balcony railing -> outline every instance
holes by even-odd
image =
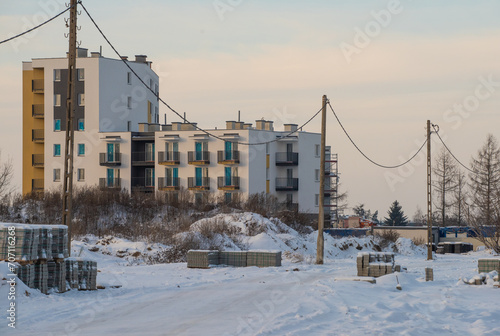
[[[35,167],[44,167],[44,154],[32,154],[32,166]]]
[[[35,192],[39,192],[44,190],[44,180],[42,179],[32,179],[32,191]]]
[[[191,190],[210,190],[210,178],[206,177],[200,178],[193,177],[189,177],[188,180],[188,189]]]
[[[116,152],[114,153],[99,153],[99,162],[101,166],[117,166],[121,165],[121,153]]]
[[[173,178],[159,177],[158,180],[158,189],[164,191],[168,191],[179,190],[180,188],[180,179],[178,178]]]
[[[240,152],[238,151],[218,151],[217,153],[217,157],[218,163],[223,164],[239,164],[240,162]]]
[[[275,187],[276,191],[297,191],[298,189],[298,178],[276,178],[276,180]]]
[[[42,79],[33,79],[32,82],[32,92],[35,93],[43,93],[44,91],[44,80]]]
[[[150,178],[140,177],[133,177],[135,178],[131,178],[131,185],[132,191],[143,192],[150,192],[154,191],[154,180]]]
[[[276,165],[279,166],[293,166],[298,165],[298,153],[294,152],[277,152],[276,155]]]
[[[44,118],[44,105],[42,104],[33,104],[32,107],[32,116],[35,118]]]
[[[145,166],[154,165],[155,161],[155,157],[154,152],[147,152],[143,151],[145,152],[132,152],[132,165],[137,166]]]
[[[177,151],[172,151],[168,152],[158,152],[158,163],[164,165],[176,165],[180,164],[180,153]]]
[[[99,178],[99,186],[100,188],[111,189],[121,189],[121,178],[114,178],[110,179],[106,178]]]
[[[42,129],[33,129],[32,132],[32,141],[34,142],[43,143],[44,141],[44,130]]]
[[[189,151],[188,154],[188,164],[201,165],[210,164],[210,152],[206,151]]]
[[[221,190],[239,190],[240,186],[240,178],[238,177],[232,176],[234,177],[229,177],[221,176],[223,177],[218,177],[217,182],[218,180],[218,189]]]

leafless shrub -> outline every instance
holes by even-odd
[[[420,237],[416,238],[411,239],[416,246],[420,246],[427,245],[426,240],[424,238]]]
[[[382,250],[388,247],[391,243],[395,243],[400,236],[398,232],[396,231],[391,229],[389,230],[383,230],[382,233],[376,233],[377,238],[379,236],[378,245]]]

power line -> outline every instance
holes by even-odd
[[[0,41],[0,44],[2,44],[10,41],[20,37],[37,29],[50,22],[63,14],[72,8],[72,6],[70,6],[58,14],[42,23],[24,32],[11,37],[6,39],[2,41]]]
[[[132,68],[128,63],[128,61],[124,59],[97,24],[84,5],[80,3],[89,18],[105,40],[119,58],[128,68],[134,75],[144,86],[148,90],[163,104],[171,111],[175,114],[180,118],[184,120],[198,130],[214,138],[222,141],[226,141],[226,140],[203,129],[195,124],[190,122],[186,119],[178,112],[174,109],[167,103],[143,81],[140,77]],[[237,142],[238,144],[243,145],[250,146],[259,145],[263,145],[279,141],[292,135],[300,130],[313,120],[321,111],[323,107],[322,107],[307,121],[295,130],[288,133],[283,136],[269,141],[263,142],[253,143]]]
[[[334,110],[329,101],[328,104],[329,105],[332,112],[344,132],[350,141],[359,152],[369,161],[375,165],[381,167],[381,168],[392,169],[400,167],[408,163],[416,157],[420,152],[423,148],[427,142],[427,138],[415,154],[410,158],[406,161],[400,164],[392,166],[384,165],[380,164],[376,162],[370,158],[362,151],[361,150],[352,139],[344,127]]]

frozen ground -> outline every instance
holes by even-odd
[[[396,273],[378,278],[376,284],[346,280],[356,275],[356,249],[329,238],[325,265],[312,265],[306,255],[312,251],[302,246],[303,262],[289,256],[279,268],[241,268],[219,267],[206,270],[188,269],[185,263],[149,265],[131,262],[127,259],[88,250],[90,245],[79,241],[74,244],[75,252],[98,261],[98,283],[107,289],[89,292],[75,290],[62,294],[43,295],[31,289],[29,297],[18,293],[18,317],[16,330],[9,329],[5,318],[7,291],[7,285],[0,286],[0,306],[1,312],[0,335],[218,335],[468,335],[500,335],[499,289],[490,285],[476,286],[465,285],[459,279],[477,274],[477,259],[493,256],[486,251],[475,252],[464,255],[439,255],[435,261],[426,261],[421,251],[402,246],[403,254],[396,254],[396,262],[408,268],[408,273],[397,273],[402,290],[396,290]],[[107,251],[121,250],[143,251],[153,247],[117,239],[117,248],[111,243]],[[434,267],[434,282],[424,282],[424,267]],[[353,239],[348,241],[363,245],[367,241]],[[270,233],[271,241],[275,235]]]

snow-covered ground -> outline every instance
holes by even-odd
[[[325,265],[315,265],[311,262],[315,246],[314,233],[303,238],[294,232],[271,227],[266,231],[249,238],[249,248],[281,249],[286,252],[282,268],[242,268],[220,267],[209,269],[188,269],[185,263],[145,265],[137,253],[147,254],[163,247],[109,238],[105,245],[97,244],[97,237],[87,237],[86,242],[74,241],[73,254],[98,260],[98,284],[107,287],[102,290],[85,292],[73,290],[63,294],[44,295],[35,290],[29,290],[29,297],[24,294],[25,288],[19,287],[17,298],[17,324],[15,330],[8,328],[5,317],[8,287],[4,280],[0,288],[0,306],[1,312],[0,335],[256,335],[500,335],[499,289],[490,284],[481,286],[465,285],[459,278],[470,278],[477,274],[477,259],[492,257],[488,250],[461,255],[438,255],[434,261],[427,261],[423,251],[402,240],[399,245],[401,253],[396,255],[396,262],[406,267],[409,271],[377,278],[377,284],[348,280],[356,275],[356,255],[360,247],[365,251],[373,249],[373,243],[368,239],[326,239]],[[424,267],[434,268],[434,282],[424,282]],[[401,291],[396,289],[396,275],[402,287]],[[243,228],[244,221],[241,217],[235,222]]]

